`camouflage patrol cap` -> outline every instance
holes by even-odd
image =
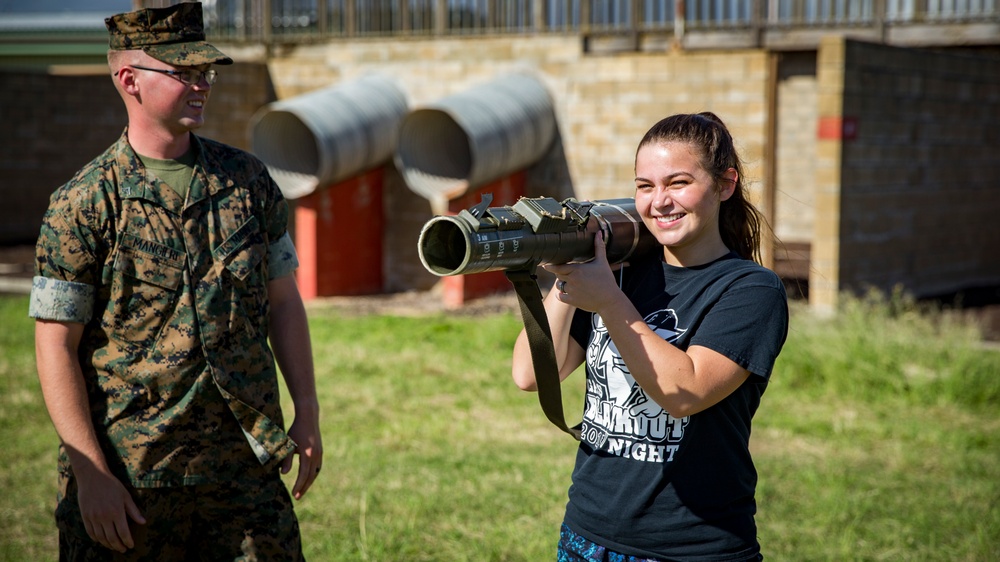
[[[207,64],[232,64],[233,60],[208,43],[204,32],[202,6],[200,2],[185,2],[162,8],[150,8],[119,14],[106,18],[105,23],[109,31],[109,45],[112,50],[142,50],[155,59],[177,66],[195,66]]]

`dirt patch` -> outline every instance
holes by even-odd
[[[517,314],[519,310],[515,293],[508,291],[467,301],[460,309],[445,307],[440,288],[429,291],[413,291],[391,294],[362,296],[322,297],[307,302],[308,308],[331,307],[350,315],[387,314],[414,316],[443,313],[472,316],[502,312],[511,312]],[[967,290],[935,299],[939,304],[960,310],[963,315],[973,318],[980,324],[986,340],[1000,343],[1000,287],[987,287]],[[30,289],[30,280],[33,274],[34,247],[29,245],[5,246],[0,245],[0,292],[15,293],[27,293]]]
[[[450,308],[445,306],[440,290],[435,289],[430,291],[414,291],[383,295],[336,297],[322,297],[311,300],[306,304],[308,309],[333,308],[344,314],[350,315],[389,314],[403,316],[421,316],[445,313],[454,315],[473,316],[509,312],[517,314],[519,310],[515,293],[511,291],[469,300],[459,308]]]

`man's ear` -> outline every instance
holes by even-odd
[[[127,66],[123,66],[115,77],[118,82],[123,92],[133,95],[138,95],[138,86],[135,80],[136,74],[133,69]]]

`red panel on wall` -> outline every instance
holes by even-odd
[[[857,137],[858,131],[858,122],[857,118],[851,117],[820,117],[818,125],[817,138],[825,140],[853,140]]]
[[[468,300],[510,290],[512,287],[502,271],[466,275],[448,276],[442,278],[444,305],[448,308],[459,308]],[[454,214],[480,203],[483,194],[492,193],[493,197],[490,207],[513,205],[525,193],[526,175],[525,171],[521,171],[469,192],[449,202],[449,213]]]
[[[356,177],[320,189],[296,201],[295,220],[296,245],[300,263],[297,278],[303,298],[308,299],[323,296],[339,296],[377,294],[383,291],[382,251],[383,245],[383,170],[379,168]]]

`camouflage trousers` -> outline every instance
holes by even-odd
[[[132,489],[133,497],[146,520],[143,526],[130,520],[130,530],[136,546],[125,553],[112,551],[91,540],[87,535],[79,512],[75,481],[70,482],[68,492],[58,504],[55,515],[59,530],[60,561],[85,562],[108,561],[150,562],[155,561],[233,561],[250,562],[303,560],[299,527],[288,492],[278,473],[274,472],[261,481],[252,484],[227,482],[217,484],[164,488]]]

